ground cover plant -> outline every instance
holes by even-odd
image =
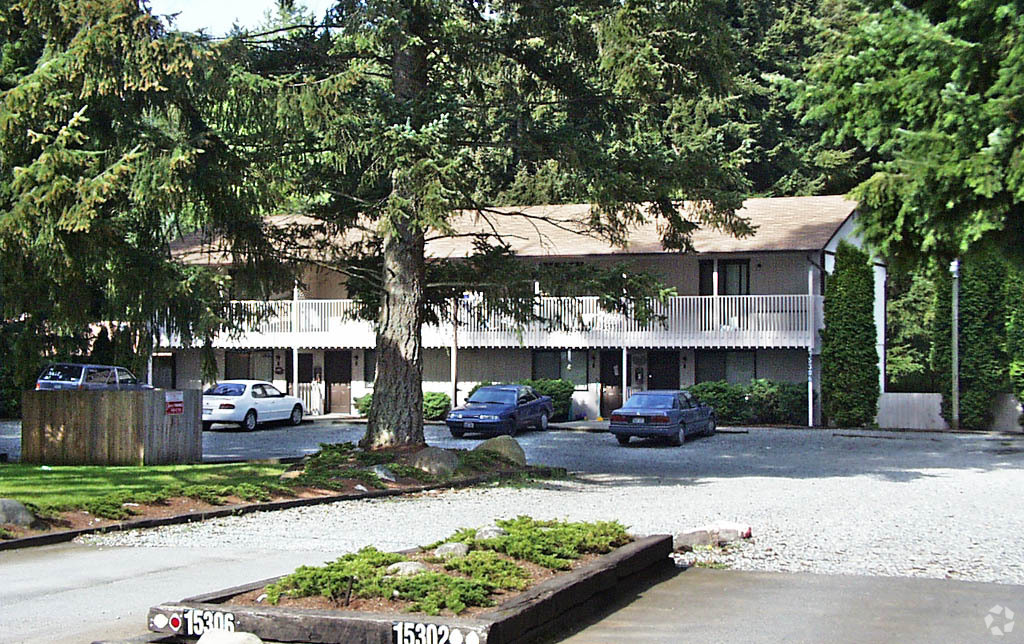
[[[365,451],[350,443],[339,444],[322,444],[320,451],[291,466],[264,464],[227,464],[148,466],[42,466],[26,464],[0,464],[0,498],[14,498],[24,503],[50,528],[74,529],[138,517],[148,518],[173,515],[220,505],[270,501],[300,496],[305,497],[393,488],[409,488],[422,485],[469,479],[499,472],[519,477],[522,482],[565,475],[563,471],[519,467],[496,452],[455,450],[459,465],[451,476],[433,475],[410,465],[415,449]],[[29,535],[37,530],[19,528],[0,531],[0,538],[6,539]],[[381,465],[390,472],[383,479],[373,469]]]
[[[338,605],[349,605],[352,599],[377,600],[384,603],[382,607],[437,615],[444,611],[457,614],[473,606],[493,606],[496,597],[506,591],[523,591],[537,574],[531,572],[531,565],[555,571],[567,570],[584,557],[607,553],[631,540],[623,526],[617,522],[584,522],[542,521],[522,516],[515,519],[496,521],[506,534],[494,538],[476,539],[477,529],[461,529],[445,540],[428,546],[413,554],[386,553],[369,546],[322,566],[304,566],[263,589],[268,603],[277,604],[284,599],[322,597]],[[442,543],[464,542],[470,549],[466,555],[440,559],[430,553]],[[388,574],[388,567],[399,561],[422,561],[429,568],[411,576]]]

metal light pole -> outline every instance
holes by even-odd
[[[951,314],[952,319],[951,342],[951,394],[952,414],[951,425],[954,430],[959,429],[959,358],[958,354],[959,298],[959,259],[954,259],[949,266],[952,274],[952,291]]]

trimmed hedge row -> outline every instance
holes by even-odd
[[[423,399],[423,415],[425,420],[443,420],[451,407],[451,399],[447,394],[439,392],[424,392]],[[368,394],[360,398],[357,398],[355,402],[356,407],[361,416],[368,416],[372,403],[372,394]]]
[[[731,384],[725,381],[702,382],[689,387],[689,391],[700,400],[714,407],[718,424],[776,424],[805,425],[807,418],[807,385],[800,383],[779,382],[767,379],[755,379],[746,384]]]

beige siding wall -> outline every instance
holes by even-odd
[[[786,382],[806,382],[807,374],[807,350],[780,350],[758,349],[756,359],[756,369],[757,377]]]

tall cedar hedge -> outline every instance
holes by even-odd
[[[1012,391],[1018,399],[1024,401],[1024,271],[1012,267],[1008,272],[1005,284],[1005,295],[1003,299],[1006,306],[1005,326],[1007,355],[1009,376],[1012,387]],[[1024,414],[1019,420],[1024,424]]]
[[[822,398],[824,414],[827,422],[840,426],[859,426],[872,424],[875,419],[880,392],[876,334],[873,312],[874,291],[873,272],[867,254],[844,242],[837,249],[834,273],[827,279],[824,305],[825,327],[822,331]]]
[[[970,258],[962,264],[959,303],[959,357],[960,427],[972,429],[989,429],[992,421],[992,407],[995,397],[1007,389],[1006,325],[1007,321],[1005,300],[1007,285],[1007,272],[1004,263],[997,258]],[[942,413],[947,422],[951,420],[951,279],[946,273],[937,280],[932,359],[935,372],[946,375],[939,380],[943,396]]]

